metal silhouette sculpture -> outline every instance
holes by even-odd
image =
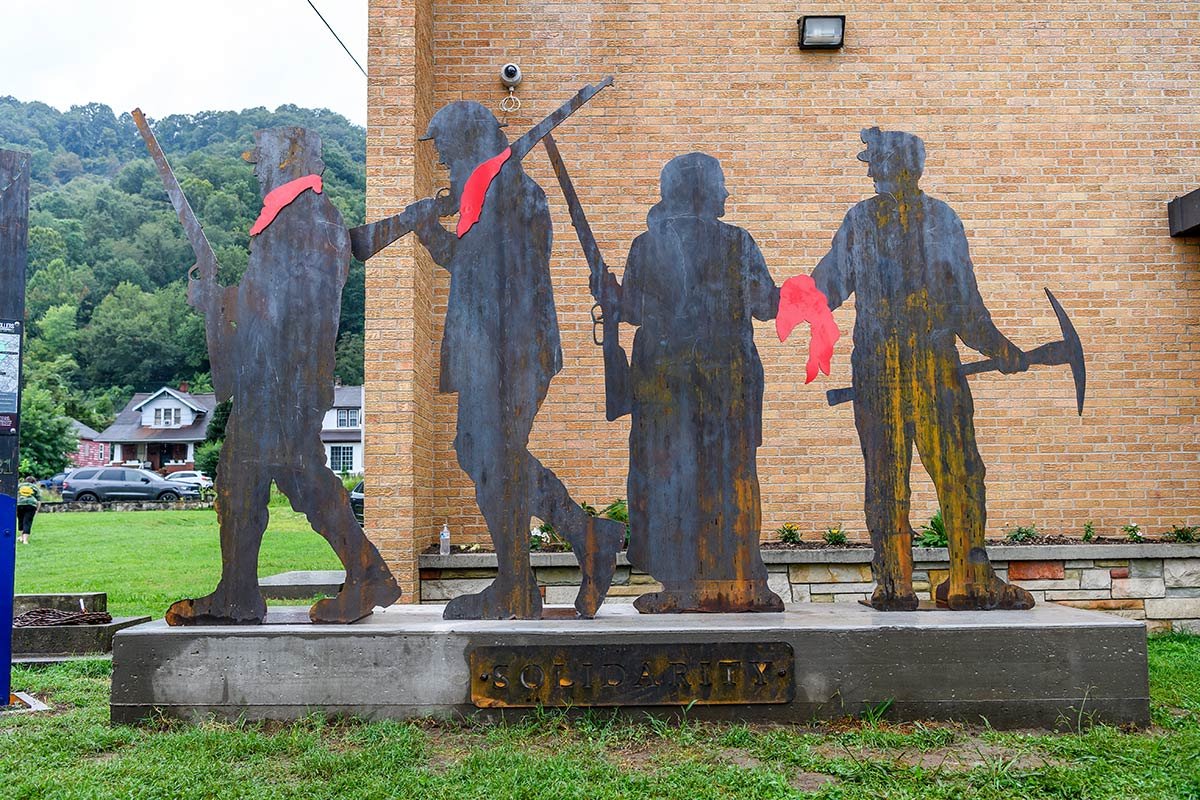
[[[449,619],[540,618],[543,601],[530,563],[529,526],[533,515],[551,524],[569,542],[581,566],[582,584],[574,606],[580,616],[593,617],[609,589],[625,534],[624,524],[587,515],[555,474],[529,452],[527,446],[534,419],[563,360],[549,267],[553,227],[544,191],[520,166],[524,155],[553,128],[611,82],[610,78],[587,88],[511,146],[492,113],[476,102],[455,102],[441,109],[431,118],[425,138],[434,142],[441,163],[449,168],[450,191],[444,200],[429,198],[413,213],[415,232],[436,263],[450,271],[450,292],[441,351],[440,391],[457,394],[457,433],[454,444],[460,466],[474,482],[477,504],[487,524],[498,559],[498,578],[482,592],[451,599],[443,615]],[[437,206],[461,210],[456,234],[447,231],[437,219]],[[378,237],[381,242],[407,225],[397,218],[396,228]]]
[[[257,564],[262,537],[268,522],[268,501],[272,480],[331,546],[346,569],[346,580],[337,596],[319,601],[309,611],[313,623],[349,623],[371,614],[374,607],[391,605],[401,593],[389,569],[354,517],[344,485],[328,466],[320,436],[324,414],[333,403],[334,351],[339,322],[340,298],[350,265],[351,237],[336,207],[321,193],[321,140],[315,132],[293,127],[255,132],[256,147],[244,156],[254,164],[264,200],[263,211],[252,229],[249,264],[239,284],[226,287],[217,282],[218,263],[202,229],[140,111],[133,112],[197,258],[189,285],[188,302],[204,315],[216,399],[233,401],[222,449],[217,495],[223,573],[215,591],[207,597],[176,601],[165,615],[170,625],[260,623],[267,611],[258,587]]]
[[[997,329],[979,293],[962,222],[948,205],[925,194],[918,185],[925,163],[924,143],[914,135],[871,128],[861,132],[867,148],[859,155],[875,184],[877,195],[852,207],[811,277],[835,310],[853,293],[857,298],[851,388],[829,392],[830,404],[852,400],[866,469],[865,514],[873,545],[876,587],[869,605],[881,610],[911,611],[919,605],[912,583],[909,473],[914,444],[935,487],[949,538],[950,577],[935,589],[938,604],[954,609],[1029,609],[1035,604],[1028,591],[998,578],[985,550],[985,469],[976,446],[973,424],[973,403],[966,377],[983,371],[1022,372],[1033,363],[1072,365],[1081,414],[1085,382],[1082,348],[1066,314],[1050,294],[1065,339],[1024,354]],[[988,356],[990,360],[962,366],[955,339]]]
[[[630,563],[658,579],[664,589],[638,597],[635,606],[644,613],[783,611],[783,600],[769,588],[759,548],[761,513],[755,453],[762,440],[763,369],[754,343],[752,319],[775,319],[780,296],[757,245],[746,230],[721,222],[728,194],[718,160],[697,152],[672,159],[662,170],[661,200],[649,213],[647,231],[635,239],[620,283],[605,269],[560,156],[546,140],[592,270],[591,288],[602,310],[609,417],[631,414],[629,478]],[[617,321],[638,326],[628,366],[615,331]],[[821,297],[823,317],[830,316]]]

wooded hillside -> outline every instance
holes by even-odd
[[[101,430],[134,391],[145,391],[187,380],[198,392],[210,388],[202,320],[186,305],[186,272],[195,260],[130,115],[94,103],[61,112],[44,104],[0,96],[0,147],[31,152],[33,161],[27,298],[26,403],[52,408]],[[219,258],[222,282],[235,282],[247,265],[249,227],[261,208],[258,183],[241,154],[253,147],[253,130],[294,124],[319,131],[324,142],[325,191],[351,226],[363,222],[365,195],[365,131],[332,111],[283,106],[275,110],[213,111],[151,119],[152,126]],[[364,310],[363,264],[354,261],[343,298],[338,354],[338,377],[345,383],[361,383]]]

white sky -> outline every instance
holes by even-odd
[[[95,101],[110,105],[118,115],[139,105],[152,118],[209,110],[236,110],[263,105],[271,110],[283,104],[333,109],[360,126],[366,122],[366,79],[304,0],[0,0],[0,95],[12,95],[23,101],[39,100],[64,111],[71,105]],[[367,0],[312,0],[365,70],[367,46]]]

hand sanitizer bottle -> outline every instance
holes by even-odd
[[[448,556],[450,553],[450,531],[447,524],[444,524],[439,537],[439,554],[442,556]]]

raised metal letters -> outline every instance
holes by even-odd
[[[548,706],[552,707],[645,706],[701,704],[784,704],[794,700],[794,656],[791,644],[778,642],[724,642],[712,643],[569,645],[557,647],[519,646],[482,646],[468,652],[472,702],[479,708]]]

